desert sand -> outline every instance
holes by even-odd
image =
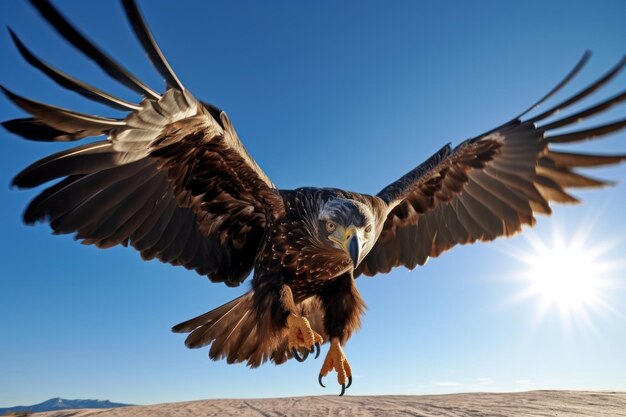
[[[85,417],[89,416],[106,417],[176,417],[199,416],[346,416],[419,416],[423,417],[440,416],[500,416],[504,417],[519,416],[601,416],[605,417],[626,416],[626,392],[590,391],[532,391],[517,393],[478,393],[420,396],[329,396],[262,399],[238,399],[206,400],[109,409],[71,410],[37,413],[36,417]]]

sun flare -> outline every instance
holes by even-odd
[[[603,312],[616,313],[607,300],[608,290],[615,285],[610,273],[615,273],[618,264],[608,260],[608,253],[614,246],[608,243],[592,244],[589,240],[589,230],[579,229],[570,236],[566,236],[558,227],[553,227],[551,239],[544,240],[533,230],[526,234],[527,248],[520,252],[510,253],[524,265],[514,277],[523,282],[523,289],[514,299],[519,300],[533,300],[538,303],[537,318],[540,322],[550,311],[557,310],[565,325],[581,321],[591,326],[591,312]]]

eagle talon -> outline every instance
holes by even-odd
[[[298,362],[304,362],[310,353],[317,351],[315,358],[319,357],[320,351],[320,346],[323,341],[322,337],[312,329],[308,321],[305,317],[302,317],[292,314],[287,317],[287,325],[289,336],[289,348],[292,355]]]
[[[331,341],[331,345],[323,364],[322,368],[319,374],[318,381],[322,387],[326,387],[322,382],[322,378],[327,375],[330,371],[335,370],[337,373],[337,378],[338,382],[341,386],[341,392],[338,396],[342,396],[345,394],[345,390],[352,385],[352,372],[349,364],[340,344],[339,339],[333,338]]]
[[[292,347],[291,352],[294,358],[299,362],[304,362],[308,356],[308,353],[303,357],[300,356],[296,348],[294,347]]]

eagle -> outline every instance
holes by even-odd
[[[534,105],[502,125],[452,147],[450,143],[375,195],[330,188],[278,189],[247,152],[226,112],[193,96],[173,72],[133,0],[121,0],[125,14],[146,55],[167,84],[163,92],[150,88],[81,33],[47,0],[31,0],[36,10],[61,36],[115,80],[143,97],[139,103],[117,98],[42,61],[10,29],[10,35],[22,58],[57,84],[94,101],[127,113],[123,118],[100,117],[31,100],[1,87],[6,97],[30,116],[2,122],[5,129],[28,140],[47,142],[73,142],[92,137],[103,137],[43,158],[22,170],[12,181],[18,188],[32,188],[54,181],[30,202],[23,215],[24,223],[48,222],[55,234],[73,234],[77,240],[105,249],[118,245],[134,247],[145,260],[155,259],[192,270],[212,281],[238,287],[252,274],[249,291],[232,301],[173,327],[174,332],[188,333],[185,342],[188,348],[208,347],[209,358],[256,367],[268,361],[278,364],[320,355],[321,344],[330,343],[317,380],[335,371],[342,396],[352,383],[352,371],[342,348],[359,327],[365,306],[356,286],[356,278],[386,273],[399,266],[412,269],[458,245],[510,236],[535,223],[536,214],[551,214],[551,203],[578,203],[567,189],[606,186],[608,182],[590,178],[575,169],[620,163],[626,155],[604,155],[556,151],[551,145],[574,143],[598,138],[626,127],[626,119],[584,129],[561,130],[626,100],[626,91],[557,119],[557,113],[581,102],[616,76],[626,64],[626,57],[587,88],[534,116],[535,107],[552,97],[580,71],[591,56],[587,51],[566,77]]]

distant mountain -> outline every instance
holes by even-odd
[[[131,404],[114,403],[107,400],[71,400],[59,398],[53,398],[41,403],[29,406],[19,406],[8,408],[0,408],[0,416],[10,412],[26,411],[39,412],[51,411],[67,409],[98,408],[109,408],[129,406]]]

